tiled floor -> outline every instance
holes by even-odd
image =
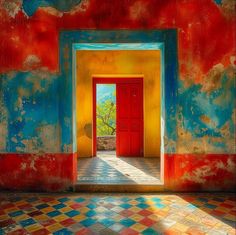
[[[124,195],[112,194],[42,194],[6,194],[0,193],[0,234],[31,234],[35,235],[52,234],[100,234],[105,235],[120,234],[129,235],[142,234],[146,235],[165,234],[208,234],[217,235],[230,234],[235,235],[236,207],[236,202],[233,194],[163,194],[148,195],[128,194]]]
[[[78,173],[77,184],[86,184],[90,183],[97,184],[150,184],[148,185],[156,184],[160,184],[160,158],[128,157],[116,157],[114,152],[98,152],[97,157],[91,158],[78,158]]]

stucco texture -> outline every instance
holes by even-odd
[[[142,37],[130,37],[130,41],[150,41],[151,35],[150,30],[156,29],[164,32],[171,30],[176,31],[176,38],[164,37],[162,39],[169,42],[170,47],[165,49],[165,53],[169,56],[173,53],[172,48],[176,47],[177,66],[165,69],[177,74],[174,83],[167,83],[165,87],[165,95],[171,101],[162,107],[168,110],[162,122],[168,121],[169,130],[165,130],[163,155],[165,160],[165,188],[176,190],[232,190],[236,188],[235,179],[236,175],[235,118],[235,83],[236,61],[235,46],[236,36],[235,27],[236,23],[235,0],[164,0],[116,0],[112,1],[80,0],[69,1],[55,0],[34,1],[22,0],[0,0],[0,187],[17,188],[35,188],[40,177],[43,177],[42,189],[46,188],[56,180],[57,189],[68,188],[76,177],[70,174],[71,168],[76,173],[76,149],[73,142],[72,133],[76,134],[73,124],[74,119],[72,114],[73,106],[70,102],[73,88],[67,72],[71,70],[71,47],[65,47],[63,53],[59,53],[61,44],[74,39],[65,37],[63,43],[60,39],[60,31],[101,30],[94,38],[90,38],[88,31],[79,39],[84,43],[94,40],[107,30],[122,31],[123,36],[115,32],[107,34],[106,42],[125,41],[126,33],[134,33],[138,30],[142,30]],[[146,126],[146,130],[159,127],[156,119]],[[51,175],[44,169],[55,169],[54,165],[58,165],[56,174]],[[87,146],[91,144],[91,139],[84,137]],[[89,113],[85,123],[92,122]],[[170,81],[174,73],[170,73],[166,75]],[[151,150],[155,144],[149,141]],[[66,170],[61,166],[66,162]],[[129,72],[133,69],[126,65]],[[151,140],[158,144],[158,139]],[[85,91],[79,91],[79,96]],[[95,62],[100,59],[95,57]],[[65,63],[61,64],[62,59]]]

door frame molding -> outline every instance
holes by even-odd
[[[161,136],[161,180],[164,185],[164,175],[167,180],[172,176],[175,169],[174,160],[171,156],[177,152],[177,120],[178,88],[179,75],[178,52],[178,28],[158,29],[144,30],[140,29],[134,30],[127,29],[105,30],[64,30],[60,31],[59,35],[58,80],[58,93],[59,105],[58,110],[59,120],[59,124],[61,128],[60,134],[61,152],[66,153],[77,153],[76,100],[76,50],[109,50],[109,44],[113,44],[113,48],[122,50],[123,46],[128,44],[130,50],[148,50],[152,45],[152,49],[156,49],[161,51]],[[73,159],[72,165],[76,170],[77,166],[76,159]],[[100,45],[98,49],[98,43]]]
[[[97,135],[96,112],[96,98],[97,94],[96,87],[97,84],[115,84],[115,85],[123,83],[127,84],[132,83],[141,83],[142,89],[142,99],[144,99],[143,94],[143,75],[123,75],[114,75],[110,74],[112,75],[103,75],[105,76],[99,75],[93,75],[92,78],[92,85],[93,93],[92,91],[93,96],[92,99],[93,105],[92,103],[93,109],[93,114],[92,133],[92,144],[93,142],[92,156],[94,157],[96,156],[97,148]],[[144,106],[144,101],[143,104]]]

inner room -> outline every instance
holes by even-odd
[[[77,93],[76,97],[78,165],[77,185],[84,184],[104,184],[161,185],[161,127],[160,123],[161,117],[161,55],[161,50],[156,49],[144,50],[114,50],[114,48],[105,50],[105,44],[103,50],[76,50],[76,77],[77,85],[76,89]],[[111,114],[113,119],[108,120]],[[86,110],[81,116],[82,110]],[[103,124],[103,130],[101,130],[101,124]],[[108,48],[113,46],[108,44]],[[108,91],[110,87],[110,94]]]

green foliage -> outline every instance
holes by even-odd
[[[109,99],[97,104],[97,136],[114,135],[115,135],[116,131],[116,106],[115,102],[110,99]]]

